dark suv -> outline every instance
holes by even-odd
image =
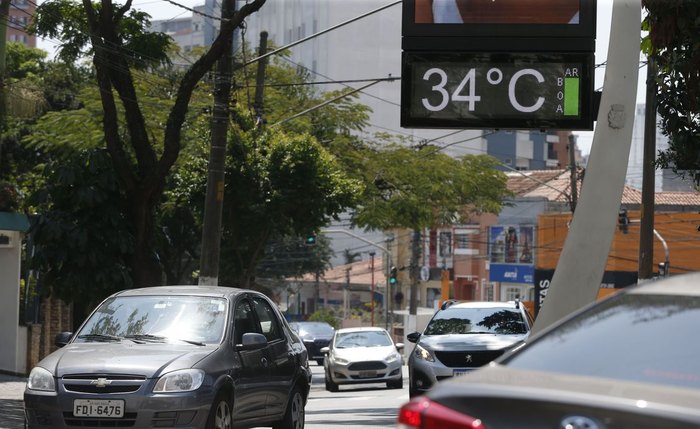
[[[490,362],[512,348],[524,342],[529,334],[533,320],[526,308],[518,301],[508,302],[470,302],[456,303],[448,300],[433,316],[422,333],[416,332],[407,335],[407,340],[417,344],[408,359],[409,381],[409,396],[413,397],[427,391],[440,380],[460,375]]]
[[[270,426],[281,429],[303,428],[311,374],[305,347],[296,333],[292,331],[275,304],[262,294],[251,290],[203,286],[171,286],[126,290],[110,296],[97,307],[75,334],[65,333],[56,338],[62,347],[42,360],[30,373],[24,396],[26,418],[28,428],[108,427],[164,427],[219,428]]]

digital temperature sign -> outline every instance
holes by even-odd
[[[593,53],[529,53],[525,52],[505,53],[404,52],[402,70],[401,126],[419,128],[441,128],[554,129],[587,130],[593,129],[592,89]]]

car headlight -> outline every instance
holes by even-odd
[[[343,365],[347,365],[349,362],[348,360],[334,355],[332,358],[332,361],[337,364]]]
[[[430,362],[435,362],[435,360],[431,353],[426,349],[419,345],[416,345],[414,352],[414,354],[416,358]]]
[[[392,363],[400,359],[401,357],[401,355],[395,352],[387,356],[384,360],[388,363]]]
[[[203,370],[195,369],[188,369],[184,370],[179,370],[163,375],[156,384],[153,390],[155,393],[176,392],[183,392],[192,391],[198,389],[203,383],[205,374]]]
[[[43,391],[48,391],[55,392],[55,381],[53,376],[51,372],[41,367],[34,367],[31,371],[27,383],[27,388],[32,390]]]

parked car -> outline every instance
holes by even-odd
[[[403,378],[402,374],[403,358],[400,352],[404,346],[401,342],[395,344],[388,332],[384,328],[372,327],[359,327],[357,328],[343,328],[336,331],[329,346],[322,350],[328,356],[324,361],[325,381],[326,391],[337,392],[340,385],[374,383],[386,383],[387,388],[403,389]]]
[[[126,290],[110,296],[97,307],[76,332],[59,335],[56,342],[62,347],[42,360],[31,370],[24,395],[26,421],[29,428],[112,427],[164,427],[219,428],[266,426],[289,429],[303,429],[311,375],[306,350],[297,334],[293,332],[273,302],[258,292],[242,289],[202,286],[171,286]]]
[[[401,428],[437,427],[444,428],[463,427],[493,429],[509,428],[636,429],[700,428],[700,343],[696,340],[700,317],[700,273],[693,273],[629,287],[599,302],[592,304],[532,336],[525,345],[488,365],[463,377],[440,384],[424,396],[416,398],[401,408],[399,422]]]
[[[409,396],[413,397],[429,390],[439,381],[464,374],[488,363],[524,341],[528,336],[534,321],[524,305],[517,301],[505,302],[462,302],[446,301],[433,316],[422,333],[416,332],[407,335],[407,340],[417,344],[408,359],[409,385]]]
[[[308,352],[309,358],[315,360],[319,366],[323,366],[324,356],[320,349],[328,346],[336,329],[326,322],[310,321],[301,321],[299,322],[291,322],[290,325],[300,336]]]

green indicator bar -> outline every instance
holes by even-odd
[[[579,78],[564,78],[564,116],[579,116],[579,92],[580,82]]]

